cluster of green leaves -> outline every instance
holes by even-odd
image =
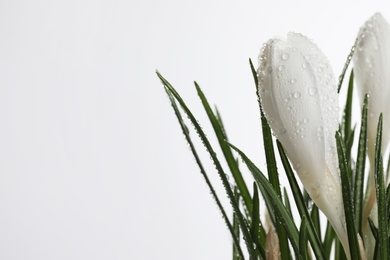
[[[233,240],[233,260],[244,259],[311,259],[314,253],[315,259],[330,259],[332,248],[334,248],[334,259],[347,259],[340,243],[331,225],[327,222],[325,234],[321,234],[321,223],[319,210],[311,201],[305,190],[301,187],[279,140],[274,140],[269,126],[261,108],[260,98],[258,97],[261,119],[265,158],[267,167],[266,174],[261,170],[238,148],[229,142],[221,117],[218,110],[213,111],[204,93],[195,81],[195,87],[218,140],[223,157],[227,161],[228,170],[224,169],[218,155],[195,117],[177,91],[158,71],[158,76],[162,82],[186,139],[205,180],[228,228]],[[336,137],[343,196],[350,250],[352,259],[361,259],[358,236],[363,237],[362,229],[364,202],[364,183],[366,164],[367,136],[367,97],[365,98],[361,116],[359,137],[355,138],[356,126],[352,126],[353,71],[351,71],[348,87],[346,102],[343,119]],[[378,201],[378,228],[370,221],[371,229],[376,240],[375,259],[384,259],[389,257],[388,250],[389,245],[388,232],[390,209],[390,188],[385,189],[383,163],[382,157],[380,153],[382,126],[382,117],[379,118],[375,166],[374,170],[376,194]],[[216,192],[201,161],[197,150],[192,141],[189,130],[182,115],[183,111],[194,127],[213,163],[220,178],[233,209],[233,216],[229,217]],[[251,195],[238,163],[238,158],[233,155],[235,151],[253,175],[253,191]],[[260,216],[266,212],[260,212],[259,191],[264,200],[273,228],[266,231]],[[289,188],[292,192],[293,198],[288,197],[286,188],[281,186],[279,179],[279,174],[286,174]],[[276,232],[279,241],[278,245],[272,244],[273,248],[277,248],[278,255],[273,255],[275,251],[269,249],[271,232]],[[293,215],[292,208],[293,204],[297,209],[301,218],[299,226]],[[256,87],[258,85],[256,72],[251,61],[249,62]],[[339,82],[341,86],[350,58],[348,58]],[[357,153],[354,157],[352,148],[354,140],[358,141]],[[277,155],[282,163],[283,171],[277,168]],[[228,175],[233,176],[234,185],[228,179]]]

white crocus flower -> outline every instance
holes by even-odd
[[[296,172],[313,201],[329,220],[337,234],[348,256],[349,249],[339,172],[335,134],[338,128],[339,107],[337,89],[335,78],[327,59],[320,49],[313,42],[303,35],[295,33],[289,33],[286,39],[275,38],[268,41],[263,47],[260,54],[260,66],[258,71],[259,81],[258,89],[264,113],[275,135],[281,143]]]
[[[389,103],[390,94],[390,26],[380,13],[376,13],[367,21],[359,31],[357,45],[353,58],[355,77],[361,101],[362,104],[366,93],[369,95],[368,109],[369,113],[368,126],[368,148],[370,157],[374,156],[376,133],[379,114],[383,112],[383,140],[382,151],[385,151],[390,138],[390,123],[390,101]]]
[[[356,49],[353,58],[355,77],[360,99],[362,104],[365,94],[369,94],[368,107],[369,114],[367,134],[368,136],[368,154],[371,169],[370,184],[366,201],[363,222],[363,228],[365,235],[365,242],[369,259],[372,256],[375,244],[374,239],[369,228],[367,219],[376,205],[376,199],[374,185],[374,176],[373,176],[375,157],[375,144],[377,128],[377,124],[380,113],[383,113],[383,125],[382,154],[386,151],[390,138],[390,47],[390,26],[380,13],[376,13],[363,25],[359,32]],[[376,224],[377,218],[374,213],[371,217]]]

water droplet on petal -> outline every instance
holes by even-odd
[[[288,53],[284,53],[283,55],[282,53],[282,59],[284,60],[288,60],[290,56]]]
[[[309,62],[305,62],[302,64],[302,68],[305,69],[309,67],[310,66]]]
[[[301,94],[300,92],[295,92],[294,94],[293,92],[293,97],[296,99],[300,98]]]
[[[294,78],[290,80],[291,85],[292,84],[296,83],[296,78],[295,80]]]
[[[316,87],[312,87],[310,88],[309,89],[309,95],[311,95],[312,96],[317,94],[318,92],[317,88]]]
[[[311,194],[310,194],[312,199],[314,200],[319,197],[320,194],[319,191],[316,186],[314,186],[310,188]]]
[[[279,71],[282,71],[286,68],[284,67],[286,66],[283,65],[279,66],[278,70],[279,68]]]

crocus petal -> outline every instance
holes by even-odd
[[[275,229],[273,228],[271,228],[268,232],[266,236],[266,241],[265,245],[266,253],[266,259],[275,260],[280,260],[281,257],[280,252],[279,243],[279,239]]]
[[[258,89],[264,113],[275,135],[284,147],[286,153],[293,165],[305,188],[316,205],[326,215],[339,237],[348,256],[349,251],[342,197],[335,137],[335,133],[338,128],[338,120],[339,110],[337,88],[334,75],[326,57],[317,46],[305,36],[295,33],[289,33],[286,39],[277,38],[269,40],[263,47],[260,56],[260,66],[258,71],[259,81]]]
[[[390,45],[390,26],[380,13],[376,13],[363,25],[359,32],[357,46],[353,58],[354,69],[356,82],[360,98],[362,104],[365,94],[369,94],[368,107],[369,114],[368,125],[368,142],[369,156],[373,158],[378,118],[380,113],[383,113],[383,142],[382,149],[384,152],[390,139],[390,104],[389,100],[390,96]]]
[[[374,253],[375,240],[371,233],[368,223],[369,214],[375,223],[378,217],[373,216],[371,211],[376,205],[373,173],[375,157],[375,144],[378,118],[380,113],[383,113],[382,151],[382,155],[388,147],[390,136],[390,77],[389,69],[390,61],[390,26],[380,13],[375,13],[360,29],[357,44],[353,59],[355,78],[359,96],[362,104],[365,95],[369,94],[368,107],[369,113],[367,135],[368,133],[368,155],[370,162],[371,171],[369,188],[367,192],[368,194],[366,201],[363,222],[363,227],[364,237],[368,258],[371,259]]]

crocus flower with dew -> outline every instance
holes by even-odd
[[[377,124],[380,113],[383,113],[383,125],[382,154],[386,151],[390,138],[390,57],[390,26],[380,13],[376,13],[362,26],[359,32],[356,48],[353,58],[355,77],[359,95],[362,103],[365,95],[369,94],[368,105],[368,109],[369,113],[367,135],[368,133],[368,156],[370,161],[371,173],[370,182],[363,220],[363,229],[368,236],[372,237],[367,220],[372,210],[376,203],[376,199],[374,185],[374,179],[373,175],[375,158],[375,143],[377,128]],[[365,241],[368,255],[372,250],[374,245],[372,238],[370,244],[366,237]],[[373,221],[376,222],[377,218],[373,217]]]
[[[335,134],[338,128],[339,107],[337,89],[335,78],[328,60],[319,48],[309,39],[301,34],[295,33],[288,33],[287,39],[277,38],[269,40],[262,48],[259,61],[260,65],[258,70],[259,84],[258,89],[264,113],[273,132],[280,142],[305,188],[313,201],[326,216],[336,232],[348,257],[349,249],[339,172]]]

